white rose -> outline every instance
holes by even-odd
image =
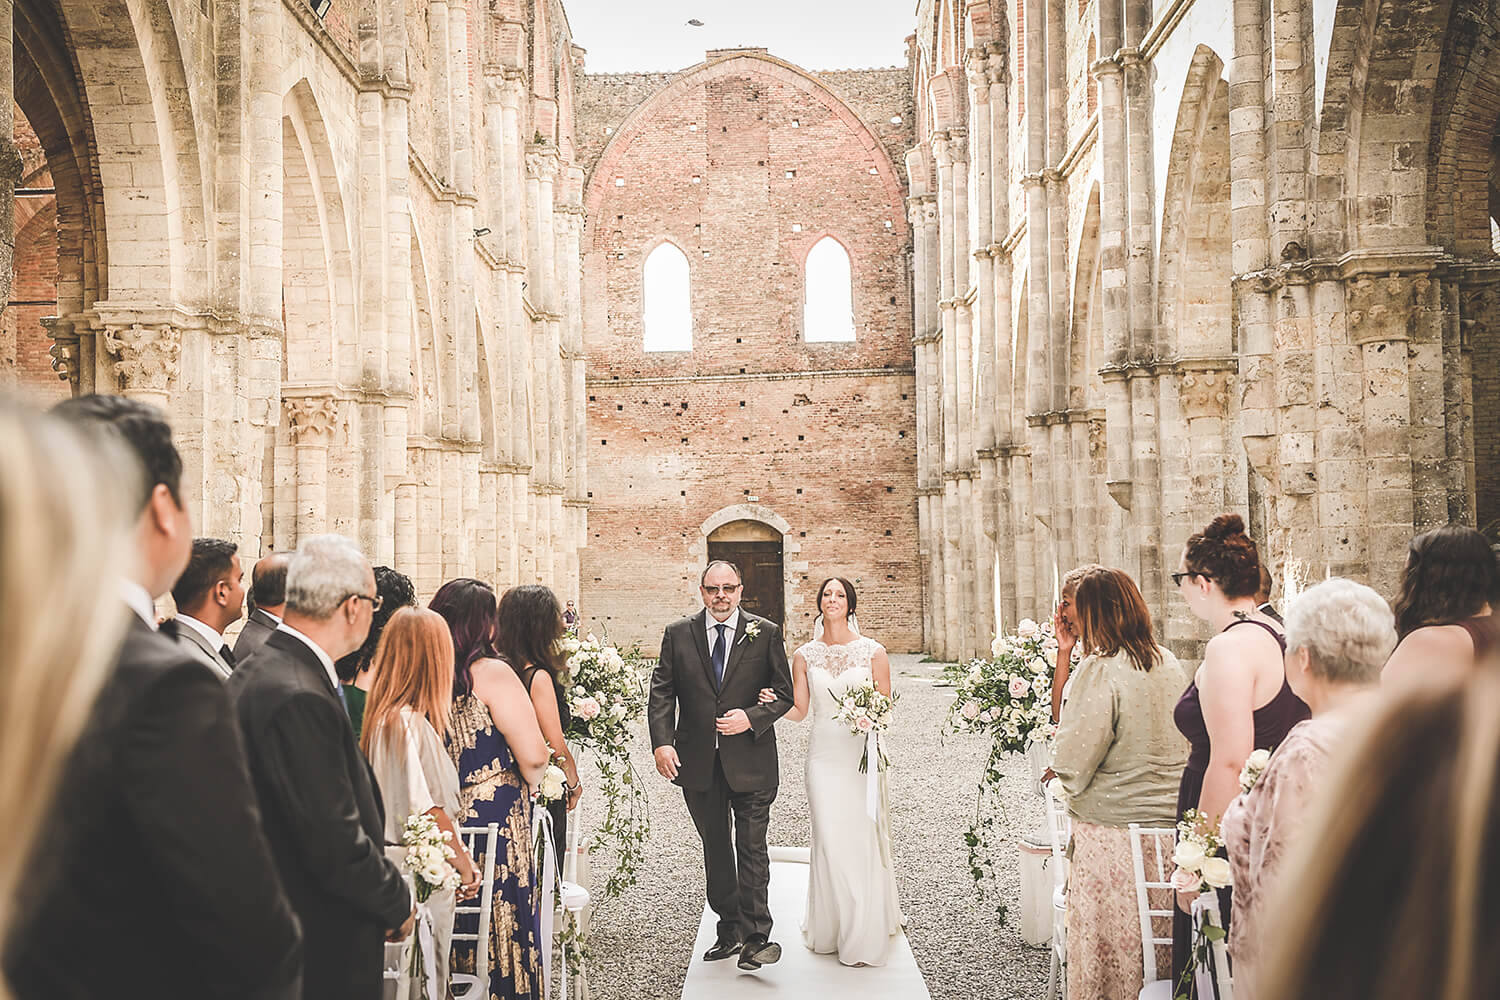
[[[981,710],[977,701],[971,699],[965,702],[961,708],[960,713],[964,719],[971,721],[975,720],[979,715]]]
[[[1258,769],[1264,769],[1269,762],[1271,754],[1269,750],[1262,748],[1257,748],[1251,752],[1247,758],[1246,765]]]
[[[979,713],[978,720],[983,724],[990,724],[993,720],[993,715],[991,711],[986,709]]]
[[[562,770],[555,765],[549,765],[543,775],[539,783],[539,791],[542,797],[550,801],[561,799],[565,791],[566,776]]]
[[[992,642],[990,649],[993,657],[998,657],[1004,654],[1006,650],[1006,643],[1004,637],[997,636]]]
[[[1027,640],[1035,638],[1041,634],[1041,629],[1034,620],[1028,618],[1022,620],[1017,628],[1017,635],[1022,639]]]
[[[1020,732],[1019,727],[1011,723],[1007,723],[1004,728],[1006,736],[1011,739],[1015,739],[1019,738]]]
[[[1174,849],[1173,860],[1177,867],[1191,871],[1198,871],[1205,861],[1205,853],[1202,847],[1194,842],[1185,840],[1178,843]]]
[[[982,668],[976,664],[969,672],[967,680],[971,685],[979,683],[983,678]]]
[[[1232,883],[1232,869],[1227,859],[1219,857],[1209,857],[1202,860],[1201,873],[1204,881],[1210,886],[1217,889],[1229,887]]]

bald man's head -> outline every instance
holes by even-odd
[[[261,558],[255,565],[252,575],[251,601],[255,607],[282,618],[285,609],[287,570],[292,553],[274,552]]]

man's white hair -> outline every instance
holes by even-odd
[[[330,619],[341,604],[351,595],[366,593],[370,564],[356,544],[345,536],[332,533],[308,537],[300,541],[288,564],[286,586],[287,609],[320,621]]]
[[[1345,684],[1370,684],[1378,680],[1381,670],[1397,643],[1393,614],[1388,603],[1369,587],[1344,578],[1332,578],[1302,591],[1287,609],[1285,620],[1287,649],[1308,649],[1312,674],[1331,682]]]

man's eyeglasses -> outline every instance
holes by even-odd
[[[348,596],[357,600],[368,601],[371,605],[372,613],[380,611],[383,605],[383,597],[379,595],[373,596],[355,593]]]
[[[709,594],[720,594],[729,595],[740,589],[740,584],[733,585],[713,586],[704,585],[702,589]]]
[[[1193,577],[1202,577],[1205,579],[1213,579],[1209,574],[1193,571],[1184,571],[1182,572],[1172,572],[1170,576],[1175,586],[1180,586],[1181,582],[1185,579]]]

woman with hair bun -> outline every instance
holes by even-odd
[[[1247,757],[1255,749],[1274,749],[1295,725],[1311,716],[1288,682],[1284,665],[1285,637],[1277,623],[1257,609],[1256,596],[1260,588],[1260,558],[1255,542],[1246,534],[1243,519],[1236,513],[1219,514],[1202,532],[1190,536],[1173,579],[1190,610],[1216,632],[1206,645],[1203,661],[1173,712],[1176,725],[1190,743],[1190,755],[1179,786],[1177,809],[1179,817],[1196,808],[1217,825],[1229,803],[1239,792],[1239,778]],[[1192,932],[1184,898],[1174,923],[1173,981],[1179,983],[1190,962]],[[1221,899],[1221,911],[1226,917],[1231,911],[1228,899]]]
[[[1471,527],[1450,524],[1425,532],[1411,541],[1398,595],[1393,603],[1399,644],[1382,671],[1383,683],[1437,683],[1455,679],[1469,672],[1485,655],[1500,649],[1500,626],[1492,612],[1500,582],[1500,565],[1486,537]]]

